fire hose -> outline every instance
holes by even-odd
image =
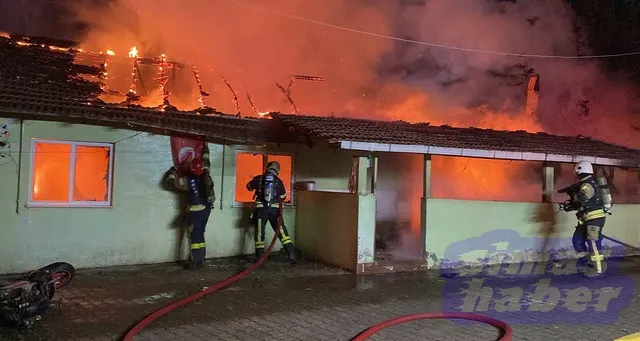
[[[277,239],[283,222],[282,213],[282,204],[281,202],[278,215],[278,224],[273,237],[266,251],[256,262],[246,269],[212,286],[170,304],[152,313],[139,322],[127,332],[122,341],[132,341],[135,336],[145,327],[158,318],[188,303],[190,303],[202,297],[218,291],[245,277],[258,268],[267,258],[275,245]],[[365,330],[352,339],[352,341],[362,341],[367,339],[383,329],[400,324],[412,321],[427,319],[458,319],[475,321],[490,325],[497,328],[501,331],[501,335],[498,341],[512,341],[512,328],[505,322],[482,315],[467,313],[457,313],[437,312],[435,313],[425,313],[408,315],[381,322]]]
[[[614,238],[602,234],[602,237],[613,242],[621,245],[634,250],[640,250],[640,247],[629,245],[631,244],[626,243]]]

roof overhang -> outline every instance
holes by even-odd
[[[624,160],[583,155],[566,155],[542,153],[521,152],[461,148],[453,148],[423,145],[409,145],[367,142],[347,141],[339,141],[340,149],[376,152],[388,152],[439,155],[491,159],[531,161],[540,161],[572,163],[584,160],[598,165],[631,167],[639,167],[640,163]]]
[[[132,122],[128,122],[122,119],[105,117],[95,117],[81,113],[68,112],[64,115],[45,113],[36,113],[28,111],[16,110],[8,110],[0,107],[0,117],[28,120],[56,122],[75,124],[81,124],[106,127],[107,128],[133,130],[159,135],[175,136],[204,137],[206,141],[211,143],[231,145],[252,145],[263,141],[248,140],[245,138],[233,138],[223,135],[212,135],[186,129],[175,127],[170,127],[162,126],[150,123]]]

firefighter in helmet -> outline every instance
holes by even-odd
[[[170,171],[167,179],[172,186],[179,190],[187,192],[187,224],[190,235],[190,259],[186,268],[193,270],[202,266],[204,262],[206,254],[205,231],[215,197],[214,185],[207,166],[202,159],[196,158],[186,163],[186,174],[179,177],[177,169],[173,166]]]
[[[265,244],[265,228],[268,221],[272,228],[276,232],[280,210],[287,194],[284,184],[278,176],[280,171],[280,166],[278,162],[274,161],[268,163],[265,172],[261,175],[255,176],[246,186],[247,190],[254,192],[255,206],[251,219],[255,227],[255,262],[264,254]],[[293,243],[283,223],[278,237],[287,253],[291,263],[296,263],[295,251]]]
[[[586,266],[592,266],[589,262],[589,255],[595,256],[601,254],[602,246],[602,230],[605,224],[606,216],[605,207],[598,183],[594,175],[594,170],[592,164],[587,161],[580,161],[575,165],[574,170],[580,181],[576,184],[578,189],[573,195],[572,200],[580,204],[576,214],[578,222],[572,238],[572,244],[579,257],[578,266],[581,270]]]

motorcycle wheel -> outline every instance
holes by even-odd
[[[67,285],[71,281],[75,274],[75,268],[71,264],[64,262],[57,262],[46,266],[41,269],[50,273],[54,281],[55,289],[59,289]]]

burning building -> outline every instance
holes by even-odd
[[[219,194],[207,229],[208,257],[225,257],[253,253],[253,240],[247,221],[253,199],[243,186],[270,161],[279,160],[290,199],[284,210],[284,219],[299,249],[308,257],[361,273],[378,270],[377,264],[402,261],[411,268],[437,266],[449,244],[500,229],[510,229],[527,236],[538,226],[528,218],[542,203],[542,191],[552,191],[554,184],[563,185],[566,167],[578,159],[588,159],[609,173],[615,168],[614,184],[621,188],[637,179],[632,171],[640,166],[640,151],[583,137],[557,136],[544,133],[454,127],[399,121],[383,121],[275,113],[248,118],[236,113],[227,115],[214,109],[195,65],[173,61],[165,55],[145,59],[133,48],[128,55],[84,51],[70,42],[3,35],[0,39],[0,115],[5,119],[0,169],[4,190],[0,199],[5,235],[0,242],[0,272],[22,271],[50,261],[65,259],[80,268],[173,261],[185,257],[185,241],[177,199],[159,185],[164,172],[173,164],[169,136],[204,138],[211,151],[212,176]],[[631,199],[626,203],[617,201],[616,212],[607,225],[608,233],[634,243],[640,239],[633,223],[637,218],[637,202]],[[170,80],[188,76],[192,83],[190,90],[178,89]],[[571,215],[559,217],[561,235],[570,233]],[[294,183],[313,181],[313,189],[295,189]],[[532,81],[529,92],[537,92],[537,82]],[[233,100],[237,101],[237,92],[229,91]],[[527,172],[510,172],[510,166]],[[536,109],[532,98],[530,110]]]

